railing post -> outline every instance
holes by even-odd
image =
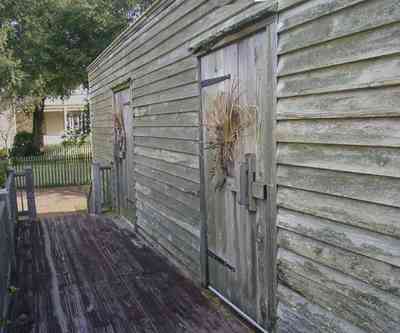
[[[93,199],[93,213],[96,214],[100,214],[101,212],[101,184],[100,163],[98,162],[93,162],[92,167],[92,175],[93,193],[92,191]]]
[[[33,171],[31,167],[29,167],[25,169],[26,189],[27,199],[28,209],[28,213],[30,220],[35,220],[37,215],[35,198],[34,185],[34,180]]]
[[[7,171],[7,175],[10,179],[11,176],[10,186],[8,190],[9,190],[9,196],[10,212],[11,220],[15,223],[17,222],[18,214],[17,194],[16,181],[16,172],[14,169],[8,168]]]
[[[116,166],[114,162],[111,162],[111,178],[110,182],[111,188],[111,209],[117,211],[118,205],[118,201],[117,203],[118,198],[117,179],[117,177]]]

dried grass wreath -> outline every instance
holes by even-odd
[[[225,179],[228,174],[229,167],[234,163],[235,157],[235,147],[244,129],[248,128],[255,123],[256,113],[256,106],[240,105],[239,81],[233,80],[231,85],[229,85],[226,91],[218,93],[213,101],[211,106],[205,116],[205,125],[208,131],[208,142],[207,149],[217,149],[215,170],[213,171],[214,175],[220,178],[216,183],[215,188],[220,188],[225,183]]]

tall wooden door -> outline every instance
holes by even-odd
[[[115,125],[116,132],[114,161],[116,176],[115,206],[120,215],[133,222],[135,218],[135,182],[133,168],[134,159],[133,154],[133,132],[134,122],[133,113],[130,106],[130,99],[131,95],[129,85],[125,89],[121,89],[114,93]]]
[[[268,254],[267,228],[268,216],[266,197],[268,190],[266,184],[271,181],[266,150],[271,149],[267,140],[272,134],[268,129],[271,125],[267,99],[269,86],[268,80],[270,33],[268,26],[267,29],[201,57],[202,116],[203,126],[204,188],[207,228],[209,285],[248,316],[264,327],[268,326],[268,282],[266,276],[273,273],[272,253]]]

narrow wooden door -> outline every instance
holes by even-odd
[[[267,136],[265,122],[267,86],[267,65],[268,33],[264,30],[206,55],[201,58],[202,101],[204,174],[208,248],[209,285],[247,315],[265,327],[267,319],[267,287],[265,266],[266,258],[265,240],[266,226],[266,161],[264,152],[267,144],[266,140]]]
[[[130,88],[128,87],[125,89],[115,92],[114,97],[114,103],[117,123],[116,127],[120,127],[119,139],[117,134],[115,149],[115,160],[116,176],[117,180],[116,185],[116,206],[118,213],[134,223],[135,215],[135,182],[133,168],[134,159],[133,154],[133,129],[134,125],[133,120],[133,113],[130,107]]]

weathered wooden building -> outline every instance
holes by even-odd
[[[400,0],[281,0],[256,2],[248,0],[159,0],[137,22],[128,28],[89,66],[90,98],[93,121],[94,158],[101,163],[119,162],[114,176],[119,178],[118,206],[121,214],[193,279],[205,283],[267,330],[275,324],[279,332],[400,332]],[[218,99],[237,82],[240,104],[255,111],[255,120],[236,136],[234,162],[228,165],[226,174],[216,179],[215,158],[208,144],[210,128],[207,114],[217,108]],[[115,154],[115,127],[122,122],[125,133],[124,155]]]

